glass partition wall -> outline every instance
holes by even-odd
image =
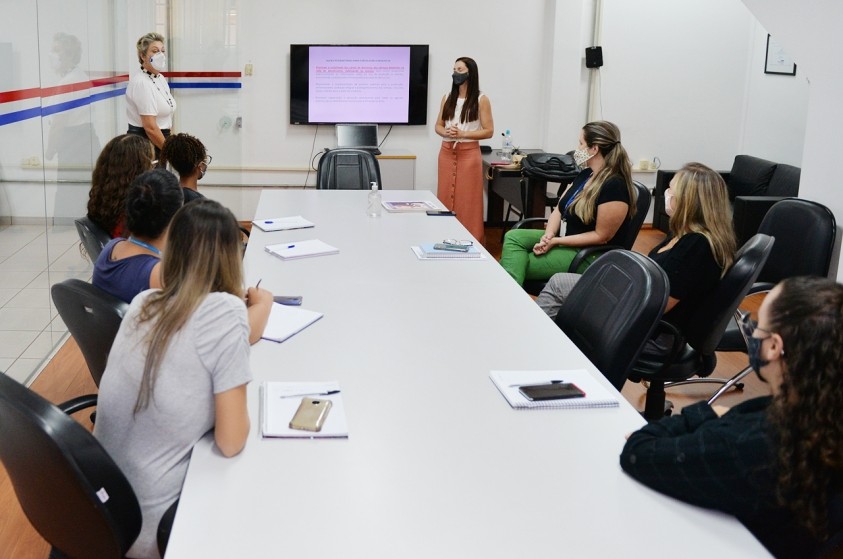
[[[123,94],[128,60],[127,4],[105,0],[39,0],[32,2],[0,0],[4,15],[0,22],[0,370],[25,384],[32,380],[66,336],[66,328],[52,305],[49,286],[70,277],[90,280],[92,265],[81,250],[73,219],[85,215],[92,168],[103,144],[126,128]]]
[[[222,203],[236,204],[239,196],[228,189],[214,189],[214,179],[221,171],[229,179],[239,173],[241,154],[238,124],[232,116],[239,114],[241,83],[237,48],[239,0],[0,0],[4,16],[0,21],[0,371],[28,384],[67,337],[66,329],[52,304],[49,287],[69,277],[90,280],[93,265],[82,251],[73,220],[86,214],[92,169],[102,147],[115,136],[126,132],[125,89],[130,75],[140,71],[135,52],[137,37],[154,30],[167,37],[168,77],[178,108],[174,119],[173,132],[187,132],[201,139],[215,160],[203,182],[205,196],[230,198]]]

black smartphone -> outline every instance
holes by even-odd
[[[561,399],[578,398],[585,397],[586,394],[573,383],[554,383],[552,384],[547,384],[524,386],[519,388],[520,393],[526,397],[529,401],[539,401]]]
[[[456,213],[452,211],[446,210],[429,210],[425,212],[429,216],[456,216]]]

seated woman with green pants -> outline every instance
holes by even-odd
[[[636,193],[632,182],[629,158],[620,140],[620,132],[617,126],[607,120],[587,123],[580,132],[579,145],[573,156],[578,165],[585,167],[568,188],[551,214],[545,230],[517,229],[506,233],[502,251],[501,266],[522,286],[525,280],[546,280],[558,272],[567,271],[570,264],[581,247],[605,244],[619,244],[626,235],[635,211]],[[563,219],[566,224],[564,236],[559,236]]]

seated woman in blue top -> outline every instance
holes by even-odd
[[[128,239],[118,237],[109,242],[103,249],[95,263],[92,284],[128,303],[139,293],[148,289],[161,287],[160,270],[160,256],[166,246],[168,225],[175,214],[183,205],[183,193],[176,177],[164,169],[156,169],[141,174],[131,183],[126,204],[126,222],[130,234]]]
[[[526,229],[511,230],[505,236],[500,264],[521,286],[527,280],[548,280],[553,274],[566,270],[581,247],[605,244],[618,244],[626,234],[635,211],[637,195],[632,182],[629,158],[622,144],[618,127],[609,121],[587,123],[580,132],[579,146],[574,155],[577,164],[585,167],[568,188],[549,218],[545,231]],[[559,236],[563,219],[566,224],[564,236]]]
[[[703,298],[716,288],[722,276],[733,262],[736,242],[732,224],[727,188],[720,174],[701,163],[688,163],[676,173],[665,193],[665,207],[670,219],[670,233],[664,241],[651,250],[649,255],[667,274],[670,285],[670,294],[663,319],[682,332]],[[552,277],[536,300],[539,305],[551,318],[555,318],[563,302],[581,275],[561,272]],[[644,348],[646,353],[662,354],[671,347],[672,335],[662,335]]]
[[[757,324],[745,319],[742,326],[749,335],[749,363],[761,379],[770,385],[772,396],[748,400],[731,409],[702,402],[684,408],[681,414],[648,425],[629,436],[620,457],[621,466],[630,476],[658,491],[690,503],[735,515],[777,557],[817,557],[829,536],[840,533],[843,528],[843,423],[840,419],[843,398],[843,285],[816,276],[785,279],[768,294],[759,310]]]

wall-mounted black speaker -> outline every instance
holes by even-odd
[[[597,68],[602,67],[603,63],[602,47],[598,46],[588,47],[585,50],[585,59],[587,68]]]

